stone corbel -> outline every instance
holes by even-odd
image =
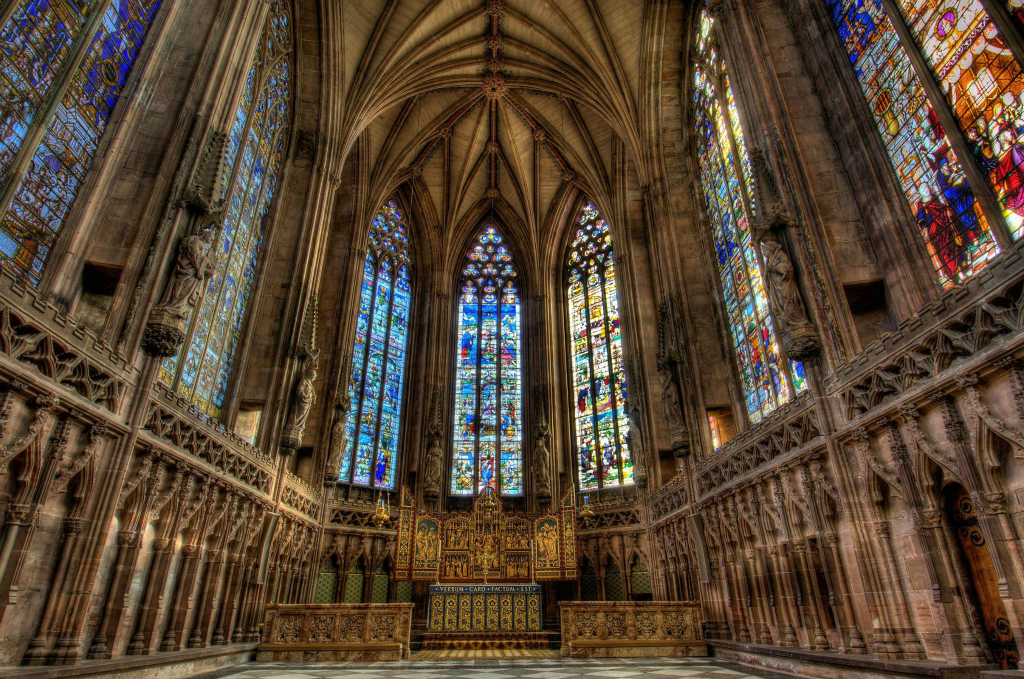
[[[88,436],[89,440],[78,457],[60,471],[50,492],[54,495],[66,492],[69,483],[90,464],[97,451],[105,441],[108,428],[105,422],[99,422],[90,427]]]

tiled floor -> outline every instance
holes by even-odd
[[[579,677],[592,677],[596,679],[630,679],[684,677],[691,679],[743,679],[768,676],[763,674],[751,674],[747,669],[732,663],[701,658],[679,659],[665,658],[661,659],[547,659],[379,662],[375,663],[256,663],[203,676],[207,679],[217,676],[221,679],[516,679],[571,679]]]

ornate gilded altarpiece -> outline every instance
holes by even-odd
[[[504,513],[499,501],[488,495],[482,495],[474,501],[472,512],[443,514],[417,511],[408,487],[403,487],[400,501],[394,578],[398,580],[428,580],[437,583],[526,583],[544,581],[573,580],[578,578],[575,505],[572,489],[563,496],[556,512],[540,514]]]

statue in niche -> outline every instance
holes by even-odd
[[[439,497],[441,482],[442,452],[439,437],[434,436],[431,439],[426,455],[423,486],[424,490],[424,497],[431,499]]]
[[[282,438],[281,447],[286,450],[296,450],[300,445],[310,411],[315,402],[316,396],[314,384],[317,374],[317,365],[316,356],[312,356],[310,361],[296,387],[295,398],[291,415]]]
[[[347,408],[339,408],[331,433],[330,442],[330,451],[325,471],[325,484],[331,484],[339,480],[340,468],[347,444],[347,426],[349,415]]]
[[[423,480],[424,498],[432,500],[439,497],[442,483],[442,474],[443,454],[441,446],[441,440],[443,429],[440,404],[441,404],[441,394],[440,387],[435,385],[432,390],[430,415],[427,427],[426,436],[430,442],[426,454],[423,473]]]
[[[658,368],[658,374],[662,389],[662,399],[664,416],[669,426],[670,441],[674,455],[679,458],[688,457],[690,450],[690,444],[688,431],[683,418],[683,412],[678,389],[668,365],[664,364]]]
[[[634,481],[640,489],[645,488],[648,480],[647,461],[643,440],[642,429],[640,422],[641,416],[639,409],[627,406],[627,413],[629,428],[625,438],[626,443],[629,449],[633,465]]]
[[[211,249],[218,230],[211,226],[184,238],[177,249],[175,265],[170,282],[161,301],[152,311],[141,343],[146,352],[155,356],[172,356],[177,354],[186,336],[190,299],[200,289],[212,267]]]
[[[789,257],[776,240],[768,238],[761,242],[761,250],[765,268],[765,281],[772,312],[779,325],[783,343],[789,357],[796,360],[804,360],[819,354],[820,344],[815,327],[809,322],[804,304],[795,280],[793,265]]]
[[[550,454],[546,442],[549,432],[549,426],[543,422],[534,427],[535,444],[534,449],[534,470],[537,486],[537,498],[543,500],[551,499],[550,475],[551,463]]]
[[[172,280],[165,293],[164,298],[154,311],[175,318],[185,319],[189,312],[189,300],[202,284],[212,263],[209,253],[216,234],[216,228],[206,228],[197,233],[184,238],[178,248]]]

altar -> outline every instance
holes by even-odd
[[[541,611],[541,586],[536,584],[473,584],[469,585],[430,585],[429,592],[427,631],[433,633],[471,633],[475,634],[540,632],[543,626]]]

